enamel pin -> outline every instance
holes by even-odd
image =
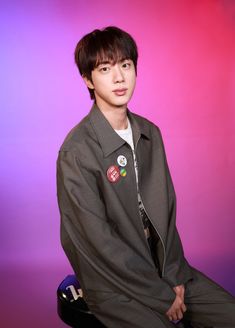
[[[113,183],[118,181],[120,177],[120,171],[118,167],[119,166],[113,165],[109,167],[107,171],[107,177],[109,181]]]
[[[121,167],[125,167],[127,164],[127,160],[125,156],[123,155],[119,155],[117,159],[118,166],[119,164]]]
[[[121,168],[120,171],[120,175],[123,177],[125,177],[127,173],[125,168]]]

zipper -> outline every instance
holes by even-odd
[[[165,245],[161,236],[158,230],[154,224],[153,223],[149,216],[147,211],[144,205],[142,195],[141,197],[139,186],[139,179],[138,177],[138,182],[137,189],[138,187],[137,193],[138,191],[143,205],[143,208],[146,214],[152,225],[156,231],[162,244],[164,253],[164,256],[162,268],[162,278],[164,275],[165,268],[166,256],[166,250]],[[140,138],[139,137],[136,143],[136,146],[134,150],[135,154],[135,158],[134,160],[134,155],[132,151],[133,162],[136,158],[137,168],[137,173],[139,176],[139,171],[138,167],[139,167],[138,165],[136,153],[138,142]],[[146,237],[145,238],[146,240]]]
[[[148,218],[152,225],[156,231],[162,244],[164,253],[164,256],[162,268],[162,278],[164,275],[165,266],[166,256],[166,251],[164,243],[162,238],[156,227],[153,223],[148,214],[148,212],[147,212],[143,202],[143,200],[139,191],[140,196],[142,201],[143,207]]]

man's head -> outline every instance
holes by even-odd
[[[78,43],[75,50],[75,61],[78,67],[80,73],[85,80],[88,87],[90,93],[91,99],[95,99],[95,94],[93,84],[92,76],[92,72],[96,69],[102,64],[106,63],[110,63],[113,65],[117,63],[121,63],[125,60],[131,60],[134,66],[135,74],[137,73],[137,67],[138,53],[136,44],[133,38],[126,32],[116,27],[110,26],[100,30],[97,29],[90,33],[84,36]]]

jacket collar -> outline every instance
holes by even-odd
[[[125,142],[114,130],[110,124],[96,104],[94,103],[88,116],[98,139],[105,157],[106,157],[113,152],[122,146]],[[142,135],[148,139],[150,139],[150,134],[149,127],[142,120],[138,119],[137,115],[133,114],[127,109],[127,114],[131,124],[133,135],[134,142],[135,148],[139,139]]]

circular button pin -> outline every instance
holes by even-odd
[[[125,167],[127,164],[127,160],[125,156],[123,155],[119,155],[117,159],[117,162],[120,166]]]
[[[113,183],[114,182],[118,181],[120,177],[120,171],[118,167],[119,166],[113,165],[109,167],[107,171],[107,177],[109,181]]]
[[[123,177],[125,177],[127,173],[125,168],[121,168],[120,171],[120,175]]]

